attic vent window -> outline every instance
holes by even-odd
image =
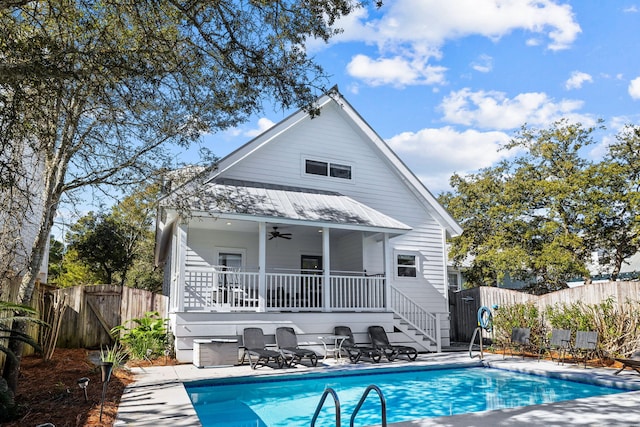
[[[352,178],[352,173],[351,166],[347,165],[307,159],[305,162],[305,173],[315,175],[328,176],[336,178],[348,179]]]

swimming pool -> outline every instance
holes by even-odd
[[[340,401],[342,425],[348,425],[352,413],[366,387],[371,384],[377,385],[383,392],[387,405],[387,422],[391,423],[419,419],[539,404],[628,391],[619,389],[483,367],[437,369],[422,367],[404,367],[389,369],[362,369],[351,371],[257,378],[251,377],[199,381],[184,384],[203,427],[222,426],[301,427],[310,425],[311,418],[325,388],[330,387],[336,391]],[[363,426],[380,423],[380,402],[375,393],[371,393],[356,418],[355,426]],[[335,425],[335,411],[332,399],[328,397],[317,421],[318,426]]]

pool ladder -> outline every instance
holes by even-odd
[[[379,387],[375,385],[369,385],[365,390],[351,416],[350,421],[350,427],[354,426],[355,417],[361,408],[369,393],[373,390],[378,394],[381,405],[381,427],[387,427],[386,414],[386,401]],[[311,427],[313,427],[328,395],[331,394],[336,410],[336,427],[341,427],[340,403],[336,391],[329,387],[328,386],[324,391],[322,396],[313,416],[311,423]]]
[[[474,332],[469,346],[469,354],[470,358],[472,358],[476,357],[476,355],[473,355],[473,349],[476,339],[476,337],[478,337],[479,345],[479,355],[477,355],[477,357],[481,360],[485,359],[484,358],[483,351],[483,342],[482,329],[484,328],[478,327],[477,327]]]

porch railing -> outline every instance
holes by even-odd
[[[258,311],[260,307],[260,296],[264,301],[264,310],[269,311],[355,311],[364,310],[369,311],[384,310],[386,298],[385,291],[385,278],[381,276],[369,276],[349,274],[330,275],[328,290],[330,295],[325,296],[324,276],[315,274],[266,273],[265,295],[259,294],[259,273],[215,268],[187,269],[185,275],[183,304],[186,311]]]

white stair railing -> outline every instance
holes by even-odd
[[[391,298],[390,302],[393,312],[405,322],[432,342],[436,344],[438,353],[441,351],[441,337],[440,320],[438,315],[429,312],[417,304],[408,296],[396,288],[392,286],[390,294]]]

